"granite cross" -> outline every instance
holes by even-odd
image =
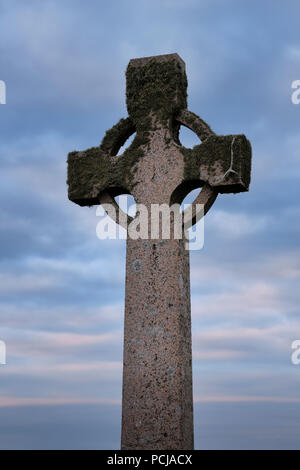
[[[195,204],[203,204],[205,214],[209,210],[219,193],[234,193],[247,191],[250,183],[251,145],[244,135],[217,136],[204,121],[187,109],[187,82],[184,62],[176,53],[130,60],[127,70],[127,106],[129,117],[122,119],[106,133],[100,146],[77,152],[71,152],[68,157],[68,171],[69,199],[83,207],[108,202],[116,206],[116,222],[124,221],[124,215],[113,198],[121,194],[132,194],[136,202],[150,208],[152,204],[180,204],[192,189],[203,187],[193,204],[192,223],[196,221]],[[193,449],[193,409],[189,254],[183,239],[133,239],[127,236],[123,385],[122,408],[122,449]],[[179,140],[179,130],[181,125],[191,129],[200,139],[200,144],[191,149],[183,147]],[[122,155],[117,155],[122,145],[136,131],[136,137]]]

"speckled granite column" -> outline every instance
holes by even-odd
[[[190,291],[189,284],[189,252],[185,249],[183,240],[128,240],[127,247],[126,287],[123,386],[122,445],[122,449],[193,449],[192,358],[191,345]]]

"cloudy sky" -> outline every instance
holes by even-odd
[[[99,240],[96,236],[96,207],[82,209],[67,200],[66,158],[69,151],[98,145],[106,130],[127,114],[125,103],[125,70],[130,58],[176,52],[185,60],[189,83],[189,109],[198,114],[219,134],[245,133],[251,142],[253,151],[252,181],[249,193],[220,196],[205,220],[205,241],[203,250],[191,252],[193,367],[195,413],[195,445],[197,449],[299,448],[300,418],[300,367],[291,363],[291,342],[300,338],[300,245],[300,216],[299,193],[300,171],[300,106],[291,103],[291,82],[300,78],[299,1],[184,0],[85,1],[73,0],[1,0],[0,5],[0,77],[7,85],[7,105],[0,105],[1,142],[0,147],[0,339],[7,344],[7,365],[0,365],[0,449],[98,448],[112,449],[120,447],[120,435],[125,249],[125,240]],[[181,131],[182,144],[190,147],[198,142],[191,132]]]

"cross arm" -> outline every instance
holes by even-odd
[[[71,201],[80,205],[81,206],[90,206],[95,204],[99,204],[99,195],[109,186],[112,172],[112,165],[108,156],[98,147],[93,147],[85,151],[74,151],[68,154],[68,177],[67,181],[68,185],[68,196]]]
[[[133,168],[140,155],[140,147],[143,143],[140,138],[136,137],[131,146],[125,151],[123,155],[116,156],[120,148],[131,134],[135,133],[135,127],[131,118],[121,120],[107,132],[100,146],[91,148],[84,151],[74,151],[68,154],[68,196],[71,201],[82,206],[90,206],[95,204],[99,204],[99,198],[102,193],[108,191],[113,196],[124,193],[130,193]]]
[[[199,180],[203,183],[207,183],[216,191],[220,193],[235,193],[248,191],[250,182],[251,160],[251,147],[250,143],[244,135],[231,135],[225,136],[211,135],[201,144],[196,146],[192,149],[182,148],[182,152],[184,156],[184,181]]]

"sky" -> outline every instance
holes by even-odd
[[[68,152],[99,145],[106,131],[127,114],[125,102],[125,69],[131,58],[178,52],[185,62],[188,79],[188,108],[206,121],[217,134],[245,134],[252,144],[252,179],[249,193],[220,195],[205,219],[205,241],[202,250],[191,252],[193,375],[196,449],[299,449],[300,417],[300,367],[291,363],[292,342],[300,338],[300,245],[300,215],[299,194],[300,172],[300,105],[291,103],[292,82],[300,79],[299,1],[241,0],[128,0],[124,1],[34,0],[1,0],[0,5],[0,79],[6,82],[6,104],[0,106],[0,340],[7,344],[7,365],[0,365],[0,449],[118,449],[120,445],[123,327],[126,240],[98,240],[96,206],[80,208],[67,199],[66,173]],[[190,131],[181,129],[181,142],[188,148],[200,142]]]

